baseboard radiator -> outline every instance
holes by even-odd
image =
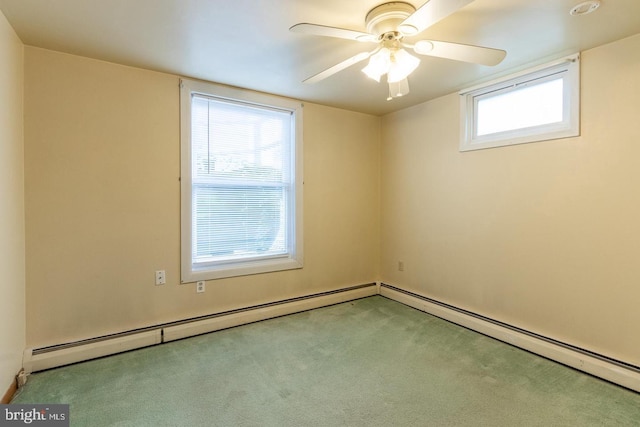
[[[26,374],[106,356],[220,330],[255,322],[371,296],[378,294],[378,285],[374,283],[362,285],[289,299],[175,322],[69,343],[34,349],[26,349],[24,353],[23,365]]]
[[[619,361],[545,337],[491,319],[387,284],[381,283],[379,289],[380,295],[412,307],[440,318],[491,337],[568,366],[635,391],[640,393],[640,367],[635,366]]]
[[[277,317],[367,297],[378,294],[406,305],[499,340],[640,393],[640,368],[517,328],[385,283],[371,283],[328,292],[299,297],[211,315],[70,343],[35,349],[26,349],[23,362],[25,375],[44,370],[172,341]]]

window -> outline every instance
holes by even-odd
[[[461,91],[461,134],[460,151],[472,150],[575,136],[579,136],[579,55],[573,55],[559,61],[541,66],[497,81]]]
[[[188,282],[298,268],[302,268],[302,127],[302,104],[272,96],[184,79],[181,83],[181,246],[182,282]]]

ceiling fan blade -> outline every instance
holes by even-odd
[[[402,22],[399,26],[400,31],[404,34],[408,36],[417,34],[421,32],[475,0],[429,0],[419,8]]]
[[[379,49],[376,49],[371,52],[362,52],[339,63],[321,72],[310,77],[303,81],[303,83],[315,83],[320,81],[330,76],[351,66],[368,58]]]
[[[376,36],[368,33],[352,30],[315,24],[307,23],[300,23],[290,27],[289,31],[305,34],[340,38],[358,41],[371,42],[377,42]]]
[[[419,54],[479,64],[489,66],[493,66],[498,64],[506,57],[506,51],[492,48],[448,42],[428,40],[422,40],[417,42],[413,47],[415,52]]]

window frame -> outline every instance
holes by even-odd
[[[580,136],[580,54],[574,54],[549,63],[541,65],[495,80],[468,88],[460,91],[460,151],[467,151],[564,138]],[[563,121],[527,127],[477,136],[477,105],[480,100],[517,91],[535,84],[553,80],[552,76],[558,76],[563,79]]]
[[[303,106],[300,102],[267,94],[200,81],[183,78],[180,81],[180,125],[181,155],[180,168],[181,208],[181,283],[189,283],[197,281],[217,279],[302,268],[303,264],[303,163],[302,159],[303,139],[302,125],[303,121]],[[277,109],[290,112],[292,116],[292,135],[291,160],[293,172],[292,193],[294,197],[291,221],[287,226],[292,234],[287,254],[280,256],[252,257],[246,260],[227,261],[198,268],[193,265],[193,235],[192,204],[193,196],[191,127],[192,121],[191,108],[193,95],[201,96],[245,105],[255,108]]]

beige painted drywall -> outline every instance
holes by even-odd
[[[27,277],[27,347],[36,348],[308,294],[376,281],[379,255],[379,117],[308,104],[304,108],[304,269],[210,281],[204,294],[196,294],[194,284],[179,285],[179,77],[28,47],[25,54],[25,142]],[[154,270],[166,269],[167,285],[154,286]]]
[[[381,279],[432,298],[630,363],[640,366],[640,221],[640,101],[640,35],[584,52],[582,56],[581,137],[462,153],[458,152],[459,130],[458,94],[452,94],[382,118],[382,220]],[[405,271],[398,271],[398,262],[403,260]]]
[[[27,47],[25,69],[25,152],[27,239],[27,347],[40,347],[367,282],[380,280],[636,365],[640,364],[640,337],[634,332],[640,321],[638,309],[640,269],[635,262],[640,240],[640,197],[635,188],[640,179],[637,115],[640,78],[640,35],[583,53],[582,66],[582,135],[577,138],[463,153],[458,152],[458,96],[454,94],[381,118],[310,104],[305,105],[305,269],[207,282],[207,293],[197,295],[192,285],[179,285],[179,156],[178,77]],[[167,286],[153,286],[153,271],[167,269]],[[397,261],[404,261],[406,271],[398,272]]]
[[[23,113],[23,45],[0,11],[0,199],[0,368],[0,398],[11,385],[22,364],[22,355],[25,345],[25,273],[24,210]]]

